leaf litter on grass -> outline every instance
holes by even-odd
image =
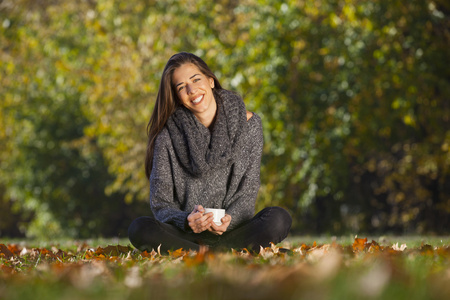
[[[0,295],[6,295],[6,299],[26,298],[27,288],[46,291],[56,284],[59,288],[55,297],[59,299],[71,299],[89,296],[106,299],[131,298],[152,295],[164,299],[176,299],[180,297],[187,299],[325,299],[334,298],[407,299],[445,299],[450,297],[450,245],[434,247],[425,243],[416,248],[408,248],[405,244],[381,245],[375,241],[356,237],[352,245],[342,245],[335,243],[318,245],[315,241],[312,245],[298,244],[287,251],[274,245],[254,251],[245,249],[217,252],[203,249],[199,252],[179,249],[163,254],[157,249],[142,252],[129,246],[115,245],[93,248],[86,244],[80,244],[75,251],[65,251],[56,247],[42,248],[31,248],[21,247],[16,244],[0,244]]]

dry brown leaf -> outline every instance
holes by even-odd
[[[10,244],[9,243],[8,248],[12,254],[13,253],[16,256],[20,254],[21,251],[16,244]]]
[[[419,250],[423,256],[424,255],[430,256],[434,255],[434,250],[432,246],[427,244],[422,244],[420,248],[419,249]]]
[[[3,256],[7,258],[8,259],[14,256],[14,255],[4,244],[0,244],[0,257]]]
[[[103,255],[103,257],[116,256],[118,256],[122,254],[126,254],[130,251],[132,251],[132,248],[128,246],[114,245],[108,245],[108,246],[104,248],[100,247],[99,246],[95,252],[96,255]]]

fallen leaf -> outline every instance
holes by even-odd
[[[8,251],[9,249],[12,254],[13,252],[13,255],[17,255],[16,256],[20,254],[21,251],[16,244],[9,244],[8,247]]]
[[[407,247],[407,245],[406,244],[402,244],[399,248],[398,243],[397,243],[392,245],[392,249],[396,251],[404,251]]]
[[[12,252],[3,244],[0,244],[0,257],[3,256],[7,258],[8,259],[14,256]]]
[[[84,242],[80,244],[79,244],[77,248],[77,253],[83,252],[87,250],[88,248],[89,250],[89,245]]]
[[[369,253],[377,253],[381,251],[382,249],[380,245],[376,242],[373,240],[369,243],[365,243],[365,250],[366,248]]]
[[[108,245],[106,248],[98,247],[95,253],[98,255],[111,256],[118,256],[122,254],[126,254],[130,251],[132,251],[132,248],[128,246],[114,245]]]
[[[330,246],[329,244],[325,244],[325,245],[319,247],[315,247],[308,250],[306,258],[310,261],[315,262],[323,258],[326,253],[327,255],[329,248],[330,250]]]
[[[177,258],[185,256],[187,252],[185,251],[181,248],[179,249],[178,249],[174,251],[169,251],[169,256],[173,258]]]
[[[184,261],[187,267],[194,267],[202,264],[205,263],[206,259],[207,258],[211,259],[214,257],[212,253],[205,253],[204,251],[196,253],[194,256],[186,256],[184,257]]]
[[[354,252],[360,252],[364,250],[366,242],[367,242],[367,238],[361,239],[362,238],[357,238],[357,236],[355,236],[355,238],[354,242],[352,246]]]
[[[274,251],[272,252],[276,254],[279,253],[279,247],[278,247],[273,243],[271,241],[270,246],[271,244],[271,250]]]
[[[419,249],[419,250],[423,256],[424,255],[430,256],[434,255],[434,250],[432,246],[427,244],[423,245],[423,243],[420,248]]]
[[[264,259],[268,259],[274,256],[274,253],[271,248],[267,247],[268,248],[263,248],[261,245],[260,248],[259,256],[263,257]]]
[[[19,255],[19,256],[23,256],[30,253],[29,249],[28,251],[26,247],[24,247],[21,251]]]

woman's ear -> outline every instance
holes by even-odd
[[[210,83],[210,87],[213,89],[215,85],[214,84],[214,79],[213,78],[209,78]]]

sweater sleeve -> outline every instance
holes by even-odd
[[[231,230],[243,222],[252,218],[255,212],[255,204],[260,184],[260,168],[263,145],[263,139],[262,126],[260,117],[254,114],[248,122],[253,122],[251,125],[250,138],[247,142],[251,144],[249,153],[244,153],[244,155],[248,156],[249,162],[248,166],[244,174],[239,183],[238,189],[225,207],[227,213],[233,218],[227,230]]]
[[[186,223],[189,212],[181,211],[181,205],[174,197],[174,185],[172,175],[172,169],[169,154],[169,150],[166,143],[168,137],[166,133],[162,131],[158,136],[155,142],[152,170],[150,178],[150,206],[155,217],[158,221],[174,225],[185,231],[186,229]]]

